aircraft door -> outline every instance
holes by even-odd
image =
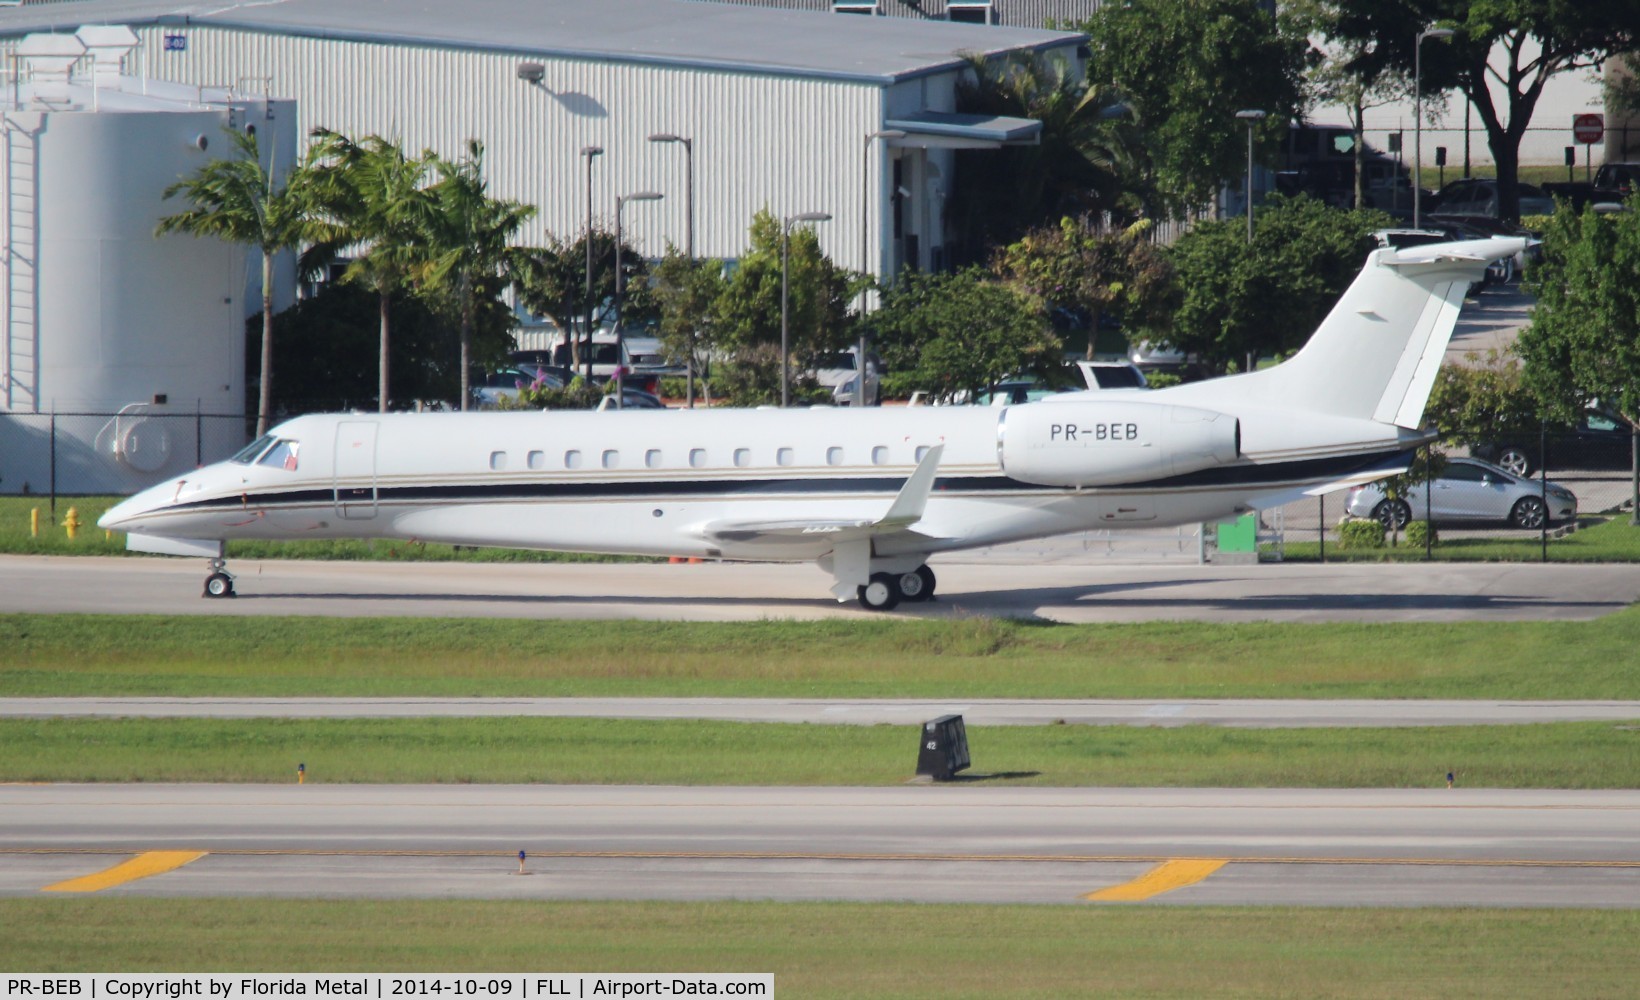
[[[375,518],[377,511],[376,455],[378,422],[374,421],[344,421],[337,425],[333,482],[336,511],[341,518],[358,520]]]

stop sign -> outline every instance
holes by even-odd
[[[1578,143],[1591,144],[1601,141],[1604,130],[1603,115],[1595,113],[1574,115],[1573,122],[1574,138]]]

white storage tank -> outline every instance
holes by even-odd
[[[0,395],[0,468],[0,491],[127,492],[161,477],[224,457],[245,440],[245,319],[260,311],[259,258],[241,246],[179,234],[154,237],[160,219],[191,207],[186,197],[163,198],[164,191],[214,158],[235,152],[225,129],[255,129],[265,158],[289,167],[297,144],[294,104],[120,75],[120,62],[137,40],[128,28],[83,28],[78,35],[29,36],[18,47],[21,81],[5,95],[0,149],[0,239],[8,250],[0,297],[4,391]],[[294,277],[288,264],[277,299],[284,306],[294,299]]]

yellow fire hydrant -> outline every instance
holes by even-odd
[[[62,525],[66,529],[67,537],[71,540],[77,539],[78,528],[82,525],[77,513],[77,508],[70,507],[67,512],[65,519]]]

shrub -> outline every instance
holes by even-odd
[[[1429,547],[1439,544],[1439,535],[1428,521],[1411,521],[1405,526],[1406,541],[1409,546],[1416,547],[1426,547],[1426,535]]]
[[[1385,547],[1385,534],[1383,525],[1375,519],[1361,518],[1348,518],[1339,522],[1337,530],[1340,547],[1346,549],[1380,549]]]

